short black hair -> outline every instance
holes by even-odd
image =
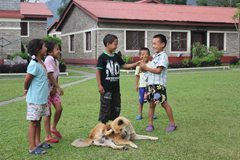
[[[148,48],[144,47],[142,47],[139,51],[139,56],[142,50],[143,51],[147,51],[148,55],[150,55],[150,50]]]
[[[45,44],[47,49],[47,54],[51,52],[53,52],[55,46],[59,44],[56,43],[51,41],[47,41]]]
[[[167,39],[165,35],[161,34],[156,34],[158,35],[154,35],[153,38],[159,38],[159,40],[163,43],[165,43],[164,49],[166,47],[167,43]]]
[[[103,41],[105,48],[109,42],[110,44],[113,43],[115,39],[118,39],[116,35],[110,34],[108,34],[104,37]]]

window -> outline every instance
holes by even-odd
[[[217,50],[224,50],[224,33],[210,33],[210,47],[215,47],[219,49]]]
[[[74,42],[75,44],[74,39],[74,35],[70,35],[69,40],[69,50],[70,52],[74,52],[75,50]]]
[[[85,47],[86,51],[90,51],[91,49],[91,32],[86,32],[85,35],[85,39],[86,37],[85,42]]]
[[[171,35],[171,51],[187,51],[187,32],[172,32]]]
[[[28,36],[28,22],[22,22],[20,23],[21,31],[21,36]]]
[[[143,47],[145,46],[145,32],[143,31],[126,31],[126,50],[138,50]]]

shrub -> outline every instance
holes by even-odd
[[[62,58],[59,62],[59,68],[60,72],[66,72],[67,67],[63,59]]]
[[[231,59],[230,62],[231,65],[235,65],[239,64],[239,58],[235,57]]]
[[[125,63],[131,63],[132,61],[132,57],[127,55],[123,55],[122,58],[123,59]]]
[[[14,65],[0,65],[0,73],[26,73],[27,68],[27,64],[18,64]]]
[[[51,36],[46,36],[48,37],[44,37],[43,40],[49,42],[54,42],[59,45],[61,45],[61,43],[62,43],[60,38]]]
[[[29,59],[29,55],[27,53],[23,52],[16,52],[12,55],[10,55],[10,59],[12,59],[16,57],[16,56],[20,56],[21,58],[29,60],[27,59]]]

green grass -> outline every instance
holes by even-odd
[[[16,77],[12,78],[8,77],[6,78],[1,78],[0,81],[0,86],[1,90],[0,95],[0,101],[3,101],[12,99],[16,97],[23,96],[23,89],[24,77]],[[60,84],[64,84],[76,81],[82,79],[82,77],[72,78],[74,77],[67,77],[63,76],[65,77],[60,77],[59,80]]]
[[[75,65],[67,65],[67,69],[71,69],[79,71],[82,71],[91,73],[95,73],[96,71],[93,65],[93,67],[87,67]]]
[[[101,148],[93,146],[86,148],[74,148],[69,144],[78,137],[85,138],[92,127],[97,123],[99,108],[99,95],[97,91],[96,80],[91,80],[71,87],[65,88],[65,94],[62,98],[64,111],[59,124],[59,129],[65,137],[57,144],[44,156],[32,156],[27,153],[27,132],[28,123],[25,119],[26,113],[26,105],[24,101],[0,107],[0,159],[41,159],[62,160],[89,159],[94,160],[98,159],[119,160],[133,159],[140,160],[208,160],[236,160],[240,159],[240,154],[239,150],[240,142],[240,137],[239,118],[240,112],[239,108],[240,104],[239,97],[240,93],[239,88],[240,84],[239,77],[239,70],[231,70],[229,71],[189,72],[173,73],[169,73],[168,78],[168,100],[173,109],[176,122],[178,126],[177,131],[170,134],[166,134],[164,130],[168,123],[168,119],[164,110],[158,106],[156,112],[158,119],[154,121],[155,131],[151,133],[146,133],[145,128],[147,124],[147,105],[144,106],[144,118],[141,122],[134,119],[137,114],[137,93],[135,92],[134,85],[135,80],[133,75],[122,75],[121,80],[122,108],[121,114],[131,120],[137,133],[150,135],[159,137],[159,141],[137,141],[138,149],[131,148],[127,151],[118,151],[107,148]],[[6,87],[1,85],[1,89]],[[42,130],[43,136],[45,132]]]

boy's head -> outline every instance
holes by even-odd
[[[118,43],[118,39],[117,36],[111,34],[107,34],[104,38],[103,41],[104,45],[107,49],[108,50],[112,52],[114,52],[117,48]]]
[[[167,43],[167,40],[165,36],[161,34],[158,34],[154,36],[153,35],[152,46],[155,53],[160,53],[158,52],[164,51],[162,50],[166,47]]]
[[[147,48],[144,47],[139,50],[139,55],[140,59],[144,59],[146,62],[150,56],[150,50]]]

